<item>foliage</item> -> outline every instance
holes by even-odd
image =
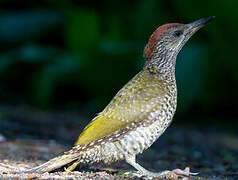
[[[179,93],[178,117],[189,120],[191,115],[202,116],[213,119],[224,117],[231,119],[237,117],[238,83],[238,73],[237,68],[238,64],[236,52],[238,39],[236,21],[238,17],[237,11],[238,1],[232,0],[225,2],[221,0],[213,1],[191,1],[185,0],[177,1],[173,0],[165,1],[150,0],[128,1],[98,1],[94,0],[88,1],[64,0],[60,1],[26,1],[22,4],[19,0],[0,1],[0,81],[1,103],[25,103],[44,108],[80,109],[85,108],[92,112],[98,112],[106,105],[111,98],[143,65],[143,60],[142,56],[143,48],[149,36],[157,26],[169,22],[178,22],[187,23],[205,16],[215,15],[216,19],[201,30],[187,44],[178,57],[177,70]],[[93,106],[93,111],[89,108]]]

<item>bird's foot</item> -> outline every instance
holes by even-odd
[[[141,171],[130,173],[132,172],[124,173],[126,174],[138,177],[147,176],[153,177],[157,177],[169,179],[176,179],[181,178],[185,180],[186,178],[187,180],[187,177],[191,175],[196,175],[200,173],[194,173],[190,172],[190,168],[188,167],[187,167],[183,170],[179,169],[175,169],[171,171],[168,170],[157,173],[148,171],[140,172]]]
[[[200,173],[196,173],[190,172],[190,168],[188,167],[187,167],[183,170],[179,169],[175,169],[171,171],[165,171],[158,173],[159,177],[162,177],[168,179],[177,179],[182,178],[183,180],[187,180],[190,175],[194,176],[199,174]]]
[[[189,167],[187,167],[183,170],[179,169],[175,169],[171,171],[168,171],[168,170],[157,173],[149,171],[144,168],[135,161],[135,156],[129,156],[126,158],[126,162],[133,166],[134,168],[138,170],[141,175],[139,176],[146,176],[157,177],[171,179],[175,179],[180,177],[187,177],[191,175],[196,175],[199,173],[191,173]],[[184,179],[186,178],[182,178]]]
[[[155,176],[165,178],[172,179],[176,179],[180,178],[187,179],[187,177],[189,177],[191,175],[195,176],[196,175],[200,173],[196,173],[190,172],[190,169],[191,168],[187,167],[183,170],[179,169],[175,169],[171,171],[168,171],[168,170],[157,173],[150,172],[152,173],[151,175],[155,177],[157,177]]]
[[[200,173],[196,173],[190,172],[190,168],[188,167],[187,167],[183,170],[179,169],[175,169],[171,171],[166,170],[166,171],[161,172],[157,173],[154,173],[155,177],[157,175],[161,177],[166,177],[170,179],[182,178],[187,177],[191,175],[195,176],[196,175]]]
[[[169,172],[176,174],[178,177],[187,177],[191,175],[195,176],[199,174],[200,173],[196,173],[190,172],[190,168],[188,167],[187,167],[183,170],[179,169],[175,169]]]

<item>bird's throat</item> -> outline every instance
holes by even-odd
[[[160,56],[154,57],[153,59],[147,60],[146,64],[145,62],[144,70],[149,72],[151,74],[156,76],[162,80],[164,80],[168,82],[175,82],[175,73],[176,59],[177,55],[173,55],[167,56],[162,55]]]

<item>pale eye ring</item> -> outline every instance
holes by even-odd
[[[182,35],[184,33],[180,30],[175,30],[177,31],[174,31],[173,35],[174,37],[178,37]]]

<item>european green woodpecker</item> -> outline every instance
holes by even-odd
[[[179,170],[158,172],[158,173],[151,172],[145,169],[136,162],[136,155],[148,148],[155,142],[171,123],[173,117],[176,109],[177,99],[177,92],[175,74],[175,67],[177,54],[192,35],[208,22],[215,17],[204,18],[188,24],[172,23],[163,25],[157,28],[151,36],[147,44],[144,49],[144,55],[145,63],[143,69],[119,91],[103,111],[96,116],[85,128],[79,137],[74,147],[62,155],[52,159],[42,165],[23,171],[26,173],[41,173],[51,171],[70,163],[68,170],[72,170],[80,163],[84,164],[100,162],[108,164],[121,160],[124,160],[136,169],[143,175],[164,177],[173,172],[179,174],[184,174],[189,175],[194,173],[186,172]]]

